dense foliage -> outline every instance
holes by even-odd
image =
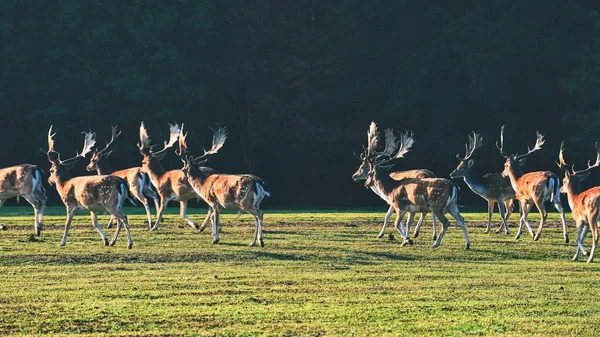
[[[396,168],[426,167],[446,177],[456,164],[455,153],[462,152],[467,133],[474,129],[483,135],[486,146],[479,152],[478,167],[482,172],[499,171],[503,162],[494,147],[501,124],[506,124],[507,151],[523,151],[534,142],[536,128],[548,137],[544,148],[525,169],[553,169],[560,140],[567,140],[569,161],[581,166],[593,153],[593,142],[599,140],[600,114],[600,22],[595,2],[549,1],[416,1],[349,0],[243,1],[230,0],[158,1],[30,1],[10,0],[0,2],[0,120],[2,124],[0,166],[29,162],[49,167],[42,149],[49,124],[56,125],[58,149],[68,155],[80,148],[81,132],[91,127],[101,138],[109,138],[110,124],[118,124],[124,131],[112,157],[113,169],[139,165],[139,156],[135,147],[139,121],[147,122],[151,136],[159,145],[167,136],[166,122],[185,122],[190,135],[190,148],[199,152],[210,140],[209,126],[227,125],[231,135],[222,153],[210,160],[210,165],[223,172],[251,172],[263,177],[273,194],[270,205],[355,205],[379,204],[377,197],[349,179],[359,163],[351,154],[360,150],[369,121],[376,120],[384,127],[414,130],[417,142],[413,150]],[[163,161],[167,168],[180,168],[179,160],[172,154]],[[465,189],[463,203],[481,204],[480,200]],[[83,174],[83,163],[74,172]]]

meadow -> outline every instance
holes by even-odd
[[[250,215],[225,214],[220,244],[211,245],[210,228],[201,233],[184,224],[173,206],[158,232],[149,232],[140,208],[127,208],[135,245],[128,251],[123,231],[115,247],[104,247],[87,214],[81,212],[76,216],[65,248],[58,246],[64,227],[64,207],[52,207],[47,209],[42,236],[33,237],[32,210],[26,207],[0,207],[0,222],[7,224],[7,229],[0,232],[0,335],[157,336],[169,335],[196,336],[305,336],[393,336],[552,336],[563,335],[596,336],[600,334],[600,303],[591,300],[596,291],[600,261],[589,264],[570,261],[574,253],[574,224],[569,220],[571,244],[564,244],[556,213],[551,213],[551,222],[537,243],[525,233],[519,241],[514,240],[516,216],[512,216],[511,235],[483,233],[486,214],[464,212],[472,242],[471,250],[465,252],[463,235],[457,226],[450,227],[440,248],[432,249],[430,218],[426,220],[413,246],[400,247],[399,239],[376,238],[385,210],[297,211],[265,211],[265,247],[248,247],[254,229]],[[202,222],[206,209],[196,208],[190,211],[194,220]],[[107,215],[100,218],[106,235],[112,235],[114,229],[106,229]],[[538,213],[530,216],[537,223]]]

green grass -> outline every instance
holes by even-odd
[[[32,238],[32,211],[28,207],[0,208],[0,220],[8,225],[8,230],[0,232],[0,335],[80,335],[101,336],[195,335],[242,336],[349,335],[480,336],[485,335],[518,336],[597,336],[600,332],[600,304],[593,299],[600,269],[600,261],[590,264],[570,261],[575,249],[573,243],[565,245],[556,222],[545,228],[541,240],[535,243],[525,233],[519,242],[503,234],[483,234],[484,213],[466,213],[472,244],[470,252],[463,250],[464,240],[458,227],[452,225],[439,249],[431,249],[431,231],[429,217],[413,246],[401,247],[398,241],[376,238],[385,211],[267,211],[265,218],[265,247],[248,247],[253,229],[250,216],[224,215],[221,244],[212,245],[209,231],[201,233],[182,223],[175,209],[166,216],[164,225],[156,232],[148,232],[139,208],[128,209],[134,242],[134,249],[127,250],[124,232],[115,247],[104,247],[87,214],[76,216],[66,247],[58,247],[65,217],[63,208],[49,208],[44,221],[45,230],[40,238]],[[192,209],[192,219],[202,221],[205,209]],[[531,219],[538,223],[538,214],[532,214]],[[574,230],[570,222],[570,234],[573,242]],[[110,235],[113,229],[103,229]]]

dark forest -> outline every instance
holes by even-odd
[[[502,171],[503,159],[494,145],[505,123],[505,148],[511,152],[524,152],[535,143],[537,129],[547,137],[542,150],[532,155],[523,170],[551,170],[563,177],[556,165],[560,141],[566,141],[566,159],[581,169],[595,154],[594,142],[600,141],[600,8],[595,1],[419,1],[309,0],[277,1],[199,0],[195,1],[0,1],[0,123],[0,168],[29,162],[48,170],[46,134],[50,125],[54,125],[57,150],[65,157],[74,155],[83,143],[82,131],[95,130],[100,147],[110,136],[110,125],[118,125],[123,131],[109,160],[113,170],[141,165],[137,147],[139,122],[144,121],[155,144],[168,139],[168,123],[185,123],[190,149],[209,148],[214,125],[227,126],[230,135],[222,151],[209,159],[208,166],[227,173],[252,173],[262,177],[272,194],[264,207],[339,207],[350,208],[385,205],[378,197],[350,178],[360,163],[352,153],[361,153],[369,123],[375,120],[382,129],[413,130],[417,142],[404,159],[398,159],[394,169],[425,168],[444,178],[459,164],[454,155],[464,152],[464,145],[471,130],[483,135],[484,146],[476,153],[477,169],[482,173]],[[485,207],[485,202],[470,191],[462,181],[461,204]],[[165,169],[181,168],[181,163],[172,151],[162,160]],[[72,173],[84,176],[87,161],[81,160]],[[586,185],[600,184],[599,171],[586,180]],[[59,204],[54,188],[47,188],[51,204]]]

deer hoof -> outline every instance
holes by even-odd
[[[581,253],[583,256],[588,256],[588,252],[584,250],[582,250]]]
[[[259,241],[261,247],[264,247],[264,242],[261,238]]]
[[[414,233],[413,236],[413,237],[417,238],[419,236],[419,232],[418,231]]]
[[[432,246],[432,248],[436,248],[440,245],[439,244],[435,244],[435,242]]]
[[[414,243],[412,239],[409,239],[407,240],[409,245],[413,245]]]
[[[400,244],[401,247],[407,246],[406,245],[408,242],[405,240],[401,242],[403,243]]]
[[[484,231],[484,234],[489,234],[490,233],[490,229],[488,228],[487,227]]]
[[[379,239],[383,237],[383,234],[380,234],[376,237]]]
[[[540,239],[541,235],[536,234],[533,239],[534,241],[538,241]]]
[[[465,250],[469,250],[470,248],[470,243],[466,243],[465,246]]]
[[[219,239],[213,239],[212,242],[212,244],[217,244],[219,241]]]
[[[104,246],[109,246],[109,242],[107,238],[104,238],[103,242],[104,240]]]
[[[569,242],[569,238],[567,237],[565,237],[565,243],[568,244]]]
[[[508,231],[505,231],[505,235],[507,235],[507,236],[511,234],[510,231],[506,230]]]
[[[40,236],[41,234],[41,228],[36,228],[35,232],[36,236]],[[3,228],[2,228],[3,230],[5,229]]]
[[[116,243],[116,241],[112,241],[109,243],[109,247],[110,245],[111,247],[115,245]]]
[[[435,235],[433,235],[432,238],[433,241],[436,241],[437,240],[437,236]]]
[[[128,249],[132,249],[133,243],[129,243],[127,246]]]
[[[203,232],[205,230],[206,226],[207,225],[202,225],[197,229],[201,232]]]
[[[201,228],[201,226],[197,223],[194,222],[193,224],[195,229],[198,230],[202,229]]]

